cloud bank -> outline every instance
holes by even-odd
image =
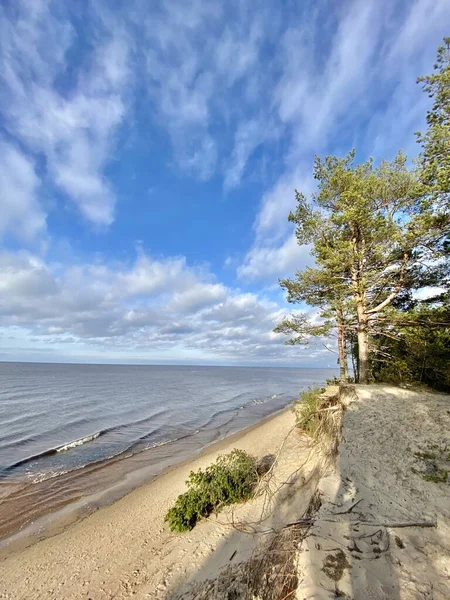
[[[50,0],[16,1],[0,5],[0,295],[1,357],[11,358],[49,356],[137,360],[186,360],[286,364],[334,362],[313,347],[306,355],[284,345],[271,329],[289,309],[274,286],[277,280],[312,262],[307,247],[299,248],[286,217],[294,202],[294,188],[309,194],[314,188],[311,172],[314,153],[345,153],[355,144],[361,157],[390,158],[400,147],[410,154],[417,153],[413,132],[422,127],[429,101],[414,82],[418,75],[430,71],[436,49],[450,21],[450,3],[436,0],[319,2],[288,3],[270,2],[257,9],[249,0],[225,2],[202,0],[146,3],[140,0],[126,2],[62,3]],[[154,232],[137,245],[123,223],[139,222],[145,213],[156,217],[169,206],[175,220],[184,205],[203,206],[206,217],[186,224],[200,237],[207,228],[236,228],[242,218],[249,222],[245,239],[204,247],[201,252],[190,242],[176,245],[169,230],[159,243]],[[148,173],[153,173],[137,210],[132,182]],[[141,147],[151,148],[161,172],[138,160]],[[216,222],[214,208],[225,205],[230,222]],[[169,194],[176,181],[191,192]]]

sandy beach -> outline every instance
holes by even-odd
[[[154,598],[164,600],[227,600],[232,591],[234,598],[280,599],[280,588],[272,595],[272,578],[284,580],[285,574],[296,579],[288,594],[301,600],[337,598],[391,600],[448,599],[450,588],[450,567],[448,483],[442,475],[448,472],[449,396],[424,391],[375,386],[345,386],[339,393],[328,391],[335,404],[325,410],[340,411],[331,439],[340,446],[315,445],[296,428],[294,416],[289,409],[205,449],[202,454],[161,474],[158,478],[57,533],[21,549],[10,548],[0,555],[0,599],[94,599]],[[190,533],[172,534],[164,521],[165,512],[184,489],[189,470],[203,468],[234,448],[244,449],[259,458],[268,455],[275,457],[274,468],[252,501],[230,507],[198,524]],[[274,540],[282,540],[281,560],[266,550]],[[261,554],[270,560],[262,567],[258,561]],[[287,565],[290,570],[278,573],[277,569]],[[295,525],[298,534],[289,537]]]
[[[0,599],[53,599],[90,598],[94,600],[125,598],[164,598],[170,593],[176,593],[189,579],[213,577],[223,565],[244,560],[271,527],[278,527],[302,514],[310,498],[309,488],[317,483],[318,473],[303,488],[301,498],[297,495],[294,503],[286,501],[280,510],[279,504],[287,486],[282,486],[309,456],[309,442],[294,429],[294,416],[289,409],[279,414],[211,446],[199,456],[169,470],[151,482],[137,489],[112,505],[101,509],[50,537],[21,550],[4,550],[1,556],[0,571]],[[185,481],[190,471],[206,466],[215,460],[218,455],[239,447],[258,457],[278,453],[282,444],[284,449],[279,454],[272,484],[276,489],[270,501],[263,495],[249,503],[225,511],[197,525],[193,531],[185,534],[172,534],[164,522],[165,513],[179,493],[185,492]],[[256,536],[233,528],[234,521],[256,523],[251,530]],[[303,485],[305,473],[314,471],[306,465],[302,477],[295,476],[291,484]]]

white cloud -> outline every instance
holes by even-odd
[[[293,25],[285,31],[280,46],[281,75],[275,87],[273,95],[279,118],[288,128],[290,142],[285,157],[285,169],[271,189],[264,194],[255,223],[256,240],[238,271],[239,275],[263,273],[262,262],[266,256],[271,266],[275,265],[278,258],[282,267],[289,262],[288,255],[292,256],[294,251],[290,237],[279,247],[280,240],[290,235],[287,220],[288,212],[295,207],[294,189],[307,194],[313,190],[312,177],[313,155],[328,145],[331,136],[335,133],[334,128],[339,127],[342,116],[351,108],[354,121],[358,116],[358,99],[365,89],[369,78],[376,47],[375,41],[381,27],[378,2],[370,1],[363,4],[355,3],[337,8],[338,27],[330,39],[330,45],[324,58],[318,50],[319,41],[328,16],[318,9],[312,12],[307,24]]]
[[[46,267],[41,260],[32,256],[22,253],[16,255],[5,253],[0,255],[0,293],[3,295],[35,298],[52,295],[57,291],[57,287],[53,278]],[[9,303],[9,299],[5,300]]]
[[[328,5],[312,12],[312,18],[306,23],[294,24],[285,32],[281,46],[282,74],[274,92],[280,119],[292,127],[292,142],[287,154],[291,169],[300,157],[308,156],[310,163],[313,154],[326,148],[336,131],[349,121],[349,126],[353,127],[360,116],[364,94],[372,83],[373,71],[380,57],[376,51],[382,29],[384,16],[379,3],[373,0],[362,3],[356,1],[334,6],[330,14]],[[324,30],[328,31],[327,45],[321,50],[321,40]],[[330,17],[337,20],[337,28],[327,30]],[[391,9],[386,5],[385,9],[388,13]]]
[[[293,275],[296,270],[301,270],[313,262],[308,246],[299,246],[295,236],[291,235],[281,246],[261,246],[263,247],[254,246],[248,253],[243,264],[238,267],[237,271],[238,277],[242,280],[248,279],[250,280],[267,279],[281,277],[288,275]]]
[[[237,28],[233,30],[228,25],[224,31],[215,50],[215,63],[218,70],[221,75],[226,78],[228,87],[232,85],[242,77],[247,75],[258,61],[260,46],[266,34],[260,21],[253,15],[249,23],[248,16],[241,12],[241,21]]]
[[[275,129],[257,119],[251,119],[247,121],[239,124],[235,133],[234,146],[230,160],[230,163],[225,173],[224,182],[225,189],[230,189],[236,187],[240,184],[242,178],[248,161],[254,152],[267,138],[275,136]]]
[[[417,76],[430,72],[435,59],[436,48],[447,31],[446,24],[450,19],[450,4],[443,2],[434,2],[434,0],[420,0],[412,4],[405,20],[391,44],[386,43],[382,51],[383,60],[378,67],[386,81],[386,88],[390,95],[389,105],[375,109],[369,121],[364,143],[368,153],[375,156],[392,157],[400,147],[410,156],[415,156],[419,151],[414,132],[425,127],[426,112],[429,107],[429,99],[416,82]]]
[[[401,27],[392,40],[388,54],[388,59],[392,68],[401,70],[403,66],[408,66],[407,62],[413,60],[422,61],[428,73],[430,69],[430,62],[435,58],[436,48],[436,39],[444,35],[450,14],[450,8],[446,2],[437,2],[433,0],[417,0],[410,4],[406,17]],[[403,63],[395,67],[395,61]]]
[[[256,243],[263,244],[274,245],[292,231],[292,226],[288,222],[288,215],[291,210],[295,210],[295,188],[307,195],[314,189],[311,172],[311,165],[300,165],[292,171],[288,170],[278,179],[277,183],[264,194],[261,201],[260,209],[255,221]]]
[[[145,31],[148,93],[153,101],[161,124],[167,129],[171,138],[177,163],[183,168],[205,179],[211,176],[215,168],[216,160],[216,145],[208,130],[210,123],[210,112],[209,103],[214,92],[212,76],[202,59],[205,49],[200,43],[200,38],[220,17],[220,8],[218,4],[198,1],[188,5],[180,2],[171,5],[170,10],[164,7],[153,12],[151,19],[144,23]]]
[[[102,348],[105,356],[133,353],[145,358],[162,358],[170,349],[173,357],[178,353],[194,356],[200,360],[240,362],[266,360],[275,362],[288,362],[299,353],[284,346],[282,337],[272,335],[272,330],[285,313],[276,302],[258,294],[242,292],[213,281],[212,275],[203,269],[189,267],[183,258],[155,259],[141,252],[132,264],[111,264],[99,262],[92,265],[79,264],[67,266],[46,263],[28,253],[4,253],[0,254],[0,326],[12,332],[20,331],[21,342],[38,343],[43,347],[59,348],[63,343],[69,352],[76,347]]]
[[[171,291],[185,289],[196,282],[196,277],[195,273],[187,268],[185,257],[161,259],[157,261],[141,253],[138,258],[132,269],[117,273],[118,282],[123,293],[128,296],[143,295],[149,296],[164,291]]]
[[[77,40],[77,35],[67,18],[56,18],[53,3],[37,0],[30,11],[30,3],[22,1],[15,3],[14,11],[0,8],[1,31],[0,58],[2,67],[0,75],[3,87],[0,105],[6,130],[18,139],[31,152],[45,157],[46,172],[56,186],[74,202],[83,216],[96,225],[108,225],[113,221],[115,199],[113,191],[103,176],[103,171],[109,159],[114,142],[114,136],[126,113],[125,99],[127,87],[130,83],[130,71],[128,67],[129,45],[127,37],[116,27],[109,31],[102,30],[96,25],[96,46],[89,58],[88,66],[83,65],[71,78],[71,83],[63,83],[69,65],[67,54]]]
[[[428,286],[413,292],[413,298],[416,300],[422,301],[442,294],[448,290],[442,287],[434,286]]]
[[[0,139],[0,154],[1,158],[0,175],[0,240],[7,232],[12,233],[20,240],[26,242],[34,241],[46,228],[46,216],[39,203],[37,197],[40,182],[35,170],[33,162],[15,147]]]
[[[188,4],[181,2],[171,3],[170,10],[165,7],[156,9],[144,24],[146,45],[147,79],[148,91],[160,123],[167,131],[170,137],[177,165],[194,176],[204,180],[209,179],[216,171],[219,162],[224,164],[227,172],[225,187],[232,187],[238,184],[248,157],[267,134],[267,127],[245,133],[244,129],[250,130],[246,113],[250,104],[259,102],[259,98],[247,92],[250,88],[255,89],[254,69],[258,69],[262,46],[271,34],[267,28],[268,18],[266,12],[249,10],[248,3],[231,3],[226,5],[208,0],[197,0]],[[227,156],[224,161],[219,161],[223,154],[228,155],[227,142],[216,133],[224,128],[236,133],[236,140],[230,166]],[[247,88],[242,98],[236,88],[239,84]],[[237,12],[239,18],[232,18],[233,11]]]
[[[170,308],[180,312],[189,314],[190,312],[197,311],[203,308],[220,303],[226,298],[228,292],[225,286],[219,283],[209,283],[203,282],[201,283],[196,283],[183,291],[175,293],[170,304]]]

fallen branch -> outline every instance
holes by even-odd
[[[285,445],[288,439],[292,432],[296,429],[297,425],[293,425],[289,430],[285,436],[279,448],[271,465],[269,469],[259,481],[254,492],[254,497],[256,497],[261,491],[262,484],[268,482],[272,476],[273,472]]]
[[[364,499],[362,498],[352,504],[347,510],[336,512],[332,513],[335,515],[349,514],[351,511]]]
[[[305,518],[297,521],[286,524],[283,528],[284,529],[298,525],[303,526],[308,526],[313,524],[314,520],[311,518]]]
[[[353,526],[370,526],[374,527],[397,528],[421,527],[428,528],[433,528],[437,527],[437,522],[435,521],[404,522],[380,522],[358,521],[353,521],[349,523]],[[333,519],[323,518],[322,520],[326,522],[335,523],[340,523],[343,521],[339,519]],[[339,514],[338,512],[333,514]]]
[[[422,527],[426,528],[428,527],[432,528],[437,527],[437,521],[431,521],[409,522],[394,522],[390,523],[386,522],[372,522],[358,521],[353,523],[353,525],[359,525],[379,527],[392,528],[401,528],[418,527]]]
[[[296,590],[297,589],[295,589],[291,591],[281,599],[283,600],[287,600],[287,598],[291,597],[294,592],[295,594]]]

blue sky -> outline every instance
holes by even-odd
[[[286,347],[271,329],[289,311],[276,280],[311,262],[307,248],[298,247],[286,216],[294,204],[294,187],[307,193],[314,189],[311,173],[314,154],[344,153],[355,145],[358,157],[391,158],[400,147],[411,157],[418,153],[413,132],[423,127],[428,100],[415,82],[417,76],[430,71],[440,39],[449,33],[450,3],[445,0],[413,0],[317,1],[215,2],[211,0],[53,2],[49,0],[5,0],[0,7],[0,360],[143,362],[322,366],[335,363],[335,357],[318,344],[306,349]]]

